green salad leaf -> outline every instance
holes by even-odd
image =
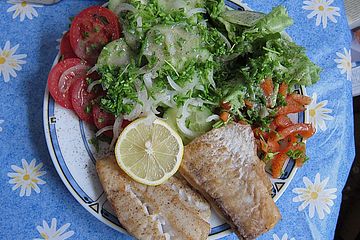
[[[298,85],[310,85],[319,81],[320,68],[307,57],[305,49],[294,42],[283,32],[294,23],[283,6],[276,7],[268,14],[245,11],[241,12],[227,9],[223,0],[179,0],[175,1],[159,0],[110,0],[110,10],[117,11],[125,5],[130,9],[118,12],[122,25],[124,39],[117,40],[106,46],[100,56],[97,66],[101,77],[100,81],[106,93],[100,102],[103,109],[118,116],[123,115],[132,120],[139,116],[151,114],[171,116],[171,122],[179,132],[183,130],[195,132],[204,132],[210,129],[213,124],[206,121],[207,117],[222,112],[222,103],[229,104],[230,120],[240,120],[266,129],[276,114],[279,107],[286,104],[284,97],[278,94],[280,85],[285,84],[292,88]],[[181,108],[186,102],[191,103],[188,108],[185,124],[180,127],[171,110]],[[261,85],[265,79],[272,79],[274,90],[271,96],[265,96]]]

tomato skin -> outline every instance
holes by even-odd
[[[130,124],[132,122],[124,119],[122,124],[122,128],[124,128]]]
[[[48,76],[48,88],[51,95],[54,98],[55,102],[62,106],[62,107],[70,109],[73,109],[71,101],[71,96],[70,91],[62,92],[60,92],[59,87],[59,81],[61,76],[64,71],[81,63],[82,60],[78,58],[70,58],[56,64],[51,70]]]
[[[115,116],[112,114],[108,113],[103,110],[96,104],[92,106],[92,113],[94,121],[95,126],[99,129],[103,128],[107,126],[111,126],[114,124],[115,120]]]
[[[77,57],[73,50],[71,46],[69,34],[69,30],[68,32],[66,32],[62,38],[61,42],[60,43],[60,50],[61,60],[64,60],[70,58],[77,58]]]
[[[78,14],[74,19],[71,25],[70,32],[70,41],[72,48],[77,56],[91,64],[95,64],[100,53],[103,47],[108,43],[116,39],[120,38],[120,25],[117,16],[113,12],[106,8],[98,6],[92,6],[85,9]]]
[[[115,121],[115,116],[112,114],[108,113],[101,109],[99,105],[95,104],[92,108],[92,114],[95,126],[100,130],[101,129],[107,126],[113,126]],[[110,130],[103,133],[104,134],[109,137],[112,137],[113,135],[113,131],[110,131]]]
[[[80,119],[86,122],[90,123],[94,123],[93,119],[93,115],[91,110],[92,106],[92,102],[97,96],[97,94],[93,92],[88,93],[90,92],[87,91],[88,85],[86,80],[84,76],[83,78],[78,78],[72,85],[70,90],[71,92],[71,102],[74,110]]]

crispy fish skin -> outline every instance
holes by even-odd
[[[250,125],[230,124],[226,126],[218,129],[214,129],[193,141],[185,147],[184,158],[180,167],[180,172],[191,185],[203,194],[215,209],[226,219],[240,239],[253,239],[275,226],[281,217],[278,209],[270,195],[271,183],[264,169],[264,163],[256,156],[255,140]]]
[[[172,177],[164,184],[157,186],[147,186],[139,183],[133,180],[124,173],[118,166],[114,156],[111,156],[97,161],[96,168],[101,182],[108,199],[116,213],[120,222],[126,229],[131,234],[138,239],[154,240],[171,239],[181,239],[198,240],[207,239],[210,229],[209,219],[211,214],[209,204],[196,192],[190,187],[184,179]]]

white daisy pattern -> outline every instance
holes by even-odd
[[[302,8],[306,10],[312,11],[311,13],[307,15],[307,18],[310,19],[316,16],[316,26],[318,26],[322,23],[323,28],[327,28],[328,18],[332,23],[337,23],[335,16],[340,16],[340,8],[332,6],[330,5],[335,1],[331,0],[312,0],[308,1],[303,1],[304,5]]]
[[[347,80],[351,80],[351,73],[352,67],[350,50],[347,50],[345,47],[343,53],[339,52],[336,52],[336,55],[340,58],[338,58],[334,60],[337,64],[337,68],[340,69],[341,74],[345,74],[345,72],[347,76]]]
[[[35,8],[43,7],[43,5],[37,4],[31,4],[26,1],[18,2],[20,1],[10,0],[6,2],[14,5],[7,9],[7,12],[14,12],[12,18],[14,19],[19,16],[20,16],[20,20],[21,22],[24,21],[26,17],[31,20],[32,20],[34,15],[34,17],[38,17],[38,14]]]
[[[22,168],[15,165],[11,165],[12,170],[16,172],[11,172],[7,174],[10,178],[9,183],[14,185],[12,188],[13,192],[21,186],[20,193],[20,197],[26,196],[30,196],[33,189],[36,193],[40,193],[40,189],[38,185],[42,185],[46,183],[46,182],[39,178],[47,173],[41,170],[43,163],[36,164],[36,160],[34,159],[29,163],[24,159],[22,159]]]
[[[36,238],[33,240],[64,240],[69,238],[74,235],[74,231],[67,231],[70,226],[70,223],[66,223],[66,224],[57,229],[57,222],[56,218],[52,218],[50,228],[48,224],[44,219],[43,221],[43,225],[41,226],[37,226],[36,228],[41,236],[41,238]]]
[[[317,173],[313,184],[307,177],[303,177],[303,181],[305,185],[305,188],[296,188],[291,191],[299,195],[293,198],[293,202],[303,202],[298,208],[299,211],[303,211],[307,207],[309,206],[309,214],[310,218],[313,218],[315,214],[315,209],[320,220],[325,218],[325,213],[330,214],[330,207],[334,205],[333,199],[336,199],[337,196],[334,194],[338,190],[335,188],[330,188],[326,189],[327,184],[329,180],[329,176],[322,181],[321,181],[319,172]]]
[[[2,119],[0,119],[0,124],[3,124],[4,122],[4,120]],[[0,133],[1,131],[2,133],[3,129],[0,125]]]
[[[0,46],[0,76],[3,76],[3,78],[5,82],[9,82],[10,80],[10,76],[11,76],[15,78],[17,75],[16,71],[19,71],[23,68],[19,65],[27,63],[25,62],[27,61],[21,60],[27,57],[28,56],[25,54],[19,54],[15,55],[15,53],[19,47],[19,43],[13,47],[11,47],[10,41],[6,41],[5,45],[3,49],[2,50]]]
[[[277,234],[273,234],[273,240],[295,240],[295,238],[289,238],[287,233],[286,233],[280,238]]]
[[[324,121],[330,121],[334,119],[334,117],[328,114],[332,113],[332,110],[324,107],[329,103],[326,99],[318,103],[317,102],[317,94],[315,91],[312,96],[312,100],[310,104],[307,107],[306,115],[310,123],[312,123],[315,128],[324,131],[327,129],[326,122]]]

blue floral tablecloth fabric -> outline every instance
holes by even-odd
[[[63,0],[59,4],[48,6],[30,4],[26,2],[18,3],[2,0],[0,4],[0,115],[0,181],[2,192],[0,204],[2,210],[0,239],[124,239],[130,238],[112,229],[92,216],[73,198],[59,178],[50,159],[44,137],[42,117],[42,104],[48,74],[58,50],[59,40],[70,25],[69,18],[87,6],[104,3],[104,1],[76,0]],[[292,0],[285,1],[273,0],[242,0],[243,4],[257,11],[269,12],[273,7],[281,4],[285,6],[294,20],[294,24],[287,32],[295,42],[305,47],[310,58],[323,69],[320,82],[306,90],[313,100],[309,107],[308,117],[318,130],[314,137],[309,140],[307,146],[310,159],[297,173],[286,191],[277,203],[282,214],[282,220],[269,232],[258,238],[270,240],[333,239],[341,200],[341,193],[354,157],[354,152],[350,72],[351,68],[350,45],[350,33],[348,29],[342,0],[310,0],[306,1]],[[232,234],[225,239],[237,239]]]

